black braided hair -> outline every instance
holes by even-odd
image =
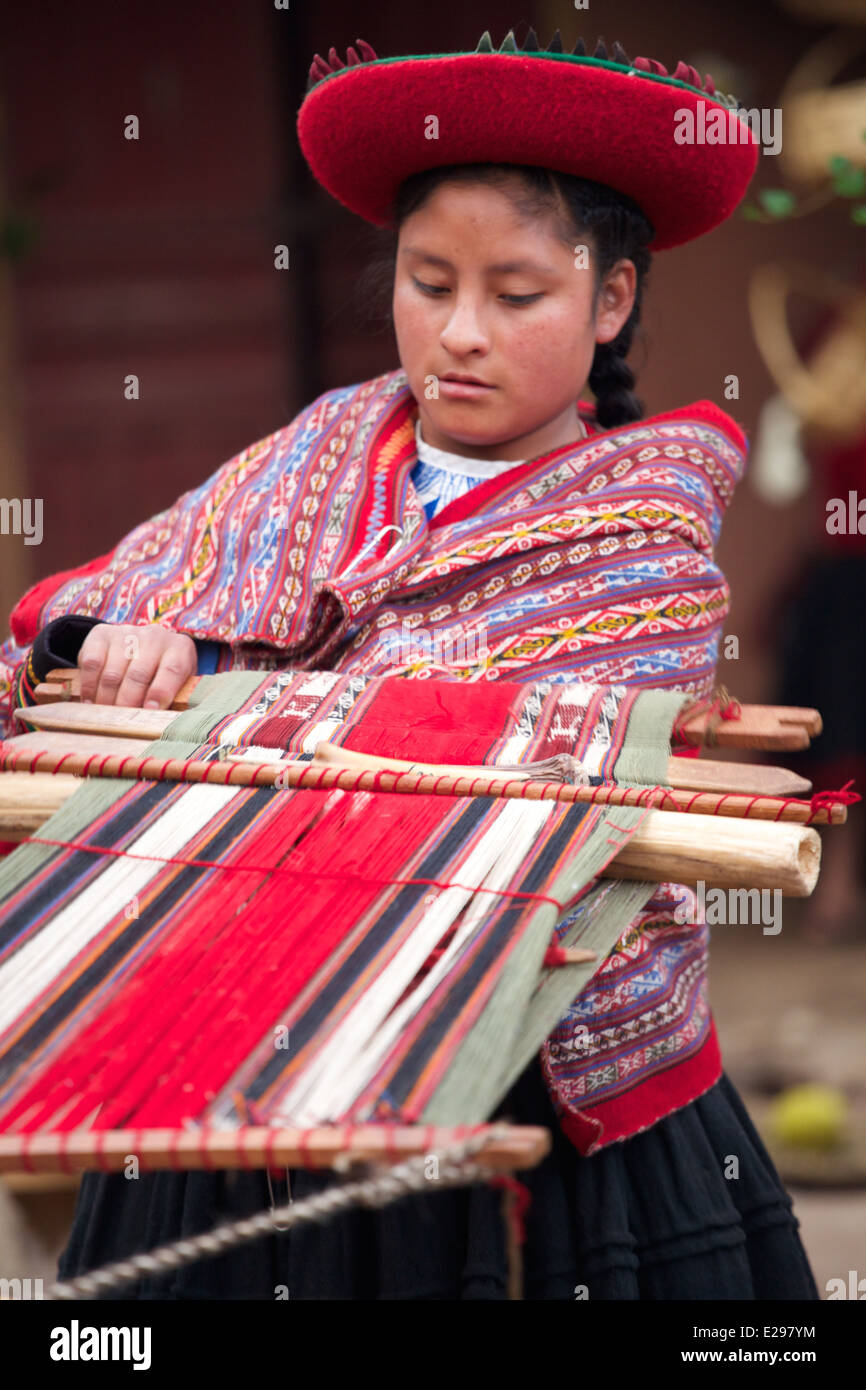
[[[419,209],[442,181],[483,182],[500,186],[524,215],[554,212],[558,233],[570,247],[584,239],[591,240],[590,257],[594,272],[595,305],[606,273],[621,259],[631,260],[636,270],[635,295],[631,313],[612,342],[597,344],[587,383],[596,399],[596,421],[603,430],[643,418],[645,404],[634,394],[635,376],[625,361],[639,325],[643,295],[652,261],[648,246],[655,232],[651,222],[631,198],[604,184],[535,166],[523,165],[469,164],[436,167],[411,176],[403,182],[394,201],[388,234],[389,250],[370,265],[359,281],[359,293],[376,314],[383,311],[386,292],[390,305],[396,257],[396,238],[403,220]],[[524,189],[515,186],[514,174],[522,178]]]

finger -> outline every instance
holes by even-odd
[[[194,646],[192,652],[187,649],[186,644],[178,641],[173,643],[165,649],[144,700],[145,707],[166,709],[170,707],[179,690],[195,671]]]
[[[101,624],[91,629],[78,652],[77,664],[80,674],[80,701],[85,702],[92,702],[95,697],[100,678],[108,652],[109,646],[110,627]]]
[[[126,624],[108,627],[108,646],[96,693],[96,703],[120,705],[131,705],[140,704],[154,669],[158,663],[158,654],[146,628]],[[130,667],[135,664],[138,668],[134,677],[127,683]]]
[[[118,633],[113,633],[109,639],[107,651],[96,689],[95,698],[96,703],[112,705],[119,703],[119,692],[124,682],[129,664],[129,660],[125,653],[122,641]]]
[[[130,626],[122,633],[122,649],[126,662],[122,681],[116,693],[116,704],[126,707],[141,707],[150,684],[158,668],[165,643],[165,630],[157,626],[142,626]]]

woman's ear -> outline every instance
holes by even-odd
[[[614,340],[629,317],[634,304],[637,284],[636,268],[631,260],[621,259],[606,275],[599,292],[596,314],[595,336],[598,343],[606,343]]]

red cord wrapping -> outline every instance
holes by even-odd
[[[861,800],[861,795],[848,789],[853,786],[853,778],[838,791],[825,790],[813,795],[809,801],[791,797],[769,797],[762,794],[749,797],[741,818],[749,818],[751,808],[764,800],[778,801],[779,808],[772,820],[782,821],[786,806],[808,807],[810,814],[803,824],[809,825],[820,812],[828,811],[831,823],[833,804],[851,805]],[[628,806],[664,808],[687,814],[699,798],[712,795],[707,791],[695,791],[685,804],[674,796],[671,788],[657,785],[634,790],[638,793],[631,801],[616,803]],[[741,708],[737,701],[729,699],[726,704],[719,698],[692,707],[677,719],[683,719],[707,708],[719,713],[722,719],[738,718]],[[336,782],[326,789],[321,782],[335,769],[324,766],[311,788],[315,790],[335,789],[356,792],[369,790],[360,785],[369,772],[363,770],[357,774],[354,785],[339,787]],[[610,804],[616,784],[604,783],[591,789],[587,800],[575,804]],[[559,802],[568,799],[570,787],[560,783],[544,782],[538,799],[547,799]],[[232,771],[242,764],[235,764],[226,768],[220,784],[254,787],[267,784],[257,782],[258,768],[250,782],[231,783]],[[386,776],[392,779],[391,787],[410,774],[380,769],[374,773],[374,790],[381,789],[381,777]],[[0,756],[0,769],[16,771],[19,754],[4,752]],[[503,798],[506,789],[515,781],[521,784],[521,800],[527,797],[531,782],[521,778],[506,779],[500,791]],[[746,797],[746,793],[719,793],[714,809],[706,814],[720,814],[724,801],[741,796]],[[498,780],[492,768],[490,778],[474,777],[471,782],[468,795],[472,796],[476,784]],[[32,773],[37,770],[38,760],[50,750],[42,750],[34,756],[30,756],[27,770]],[[431,794],[436,794],[441,782],[453,780],[453,774],[445,773],[435,779]],[[62,756],[50,771],[59,774],[65,761],[75,754],[67,753]],[[166,779],[165,770],[173,759],[162,762],[159,780],[176,780],[181,784],[185,779]],[[424,779],[432,774],[418,774],[412,790],[418,792]],[[81,776],[86,776],[91,765],[100,755],[94,754],[87,761]],[[220,769],[221,763],[210,764],[203,780],[209,782],[212,769]],[[306,787],[307,770],[298,781],[296,788]],[[102,776],[104,766],[110,754],[101,758],[98,775]],[[423,880],[381,880],[388,883],[413,882],[427,882]],[[184,774],[195,759],[188,759],[181,765]],[[117,775],[132,757],[128,755],[123,758]],[[138,762],[139,770],[152,760],[146,757]],[[463,886],[458,884],[441,885],[431,881],[431,886]],[[176,860],[163,862],[192,863],[197,861]],[[525,895],[536,896],[545,901],[554,901],[541,895]],[[89,848],[69,843],[70,848]],[[682,734],[675,723],[673,732]],[[63,844],[63,842],[39,841],[45,843]]]

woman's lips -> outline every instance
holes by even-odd
[[[440,378],[439,383],[440,394],[453,399],[476,399],[491,392],[496,387]]]

